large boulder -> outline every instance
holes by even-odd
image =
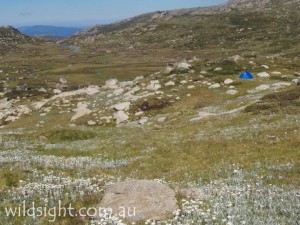
[[[129,221],[140,221],[150,219],[158,220],[162,220],[166,219],[175,211],[179,209],[175,196],[175,192],[170,188],[166,185],[154,181],[140,180],[130,180],[128,181],[122,182],[111,185],[106,192],[100,206],[102,208],[108,209],[112,209],[113,214],[119,215],[125,208],[126,212],[130,209],[131,213],[135,211],[135,215],[131,216],[125,215],[125,219]]]

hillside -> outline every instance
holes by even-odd
[[[227,4],[219,6],[204,8],[197,8],[149,13],[108,25],[96,26],[90,28],[75,35],[70,41],[76,44],[96,47],[116,51],[120,50],[125,51],[129,49],[133,51],[164,49],[197,51],[198,50],[211,50],[222,49],[223,54],[229,51],[241,54],[245,52],[258,52],[265,55],[270,54],[290,54],[296,56],[299,52],[300,44],[299,35],[300,29],[297,24],[300,22],[299,9],[300,5],[298,0],[290,1],[271,0],[259,1],[248,0],[242,1],[231,1]]]
[[[36,42],[36,39],[35,39],[22,33],[16,29],[12,27],[0,27],[0,54],[5,54],[10,50],[15,50],[19,44],[32,43]]]

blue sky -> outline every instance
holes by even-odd
[[[180,8],[186,8],[202,6],[218,5],[226,2],[226,0],[0,0],[0,26],[6,26],[11,25],[17,27],[31,25],[44,25],[71,26],[80,27],[93,25],[107,23],[137,15],[143,13],[160,10],[164,10]]]

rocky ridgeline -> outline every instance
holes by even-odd
[[[136,126],[153,123],[162,123],[167,119],[167,115],[160,115],[153,117],[149,116],[147,111],[161,108],[180,101],[182,97],[181,93],[196,89],[203,88],[230,96],[240,96],[239,87],[235,87],[235,82],[239,80],[238,76],[229,78],[224,78],[223,82],[215,82],[208,76],[206,71],[194,71],[193,64],[198,62],[197,56],[189,60],[183,60],[172,64],[168,64],[164,70],[145,76],[138,76],[134,80],[121,82],[113,78],[106,81],[104,86],[91,85],[87,87],[69,91],[64,91],[68,84],[68,80],[61,78],[52,90],[41,87],[36,91],[42,96],[45,94],[52,96],[39,101],[35,101],[26,96],[13,98],[6,97],[7,93],[0,93],[3,97],[0,101],[0,119],[2,126],[10,123],[36,112],[38,112],[41,120],[51,113],[63,114],[70,119],[70,125],[84,124],[90,126],[113,124],[119,125],[126,124]],[[299,79],[292,79],[289,81],[276,82],[268,78],[274,75],[281,75],[279,71],[265,72],[271,69],[266,65],[261,65],[262,72],[256,74],[257,79],[262,83],[253,89],[248,89],[246,94],[252,95],[256,93],[268,92],[273,92],[299,83]],[[229,111],[225,111],[220,113],[214,113],[207,111],[201,111],[197,117],[191,119],[191,121],[200,120],[212,116],[228,114],[240,111],[247,106]],[[216,74],[224,69],[221,67],[217,67],[213,70]],[[148,99],[155,99],[157,105],[151,105]],[[232,60],[238,59],[235,55]],[[189,98],[192,94],[186,94]]]

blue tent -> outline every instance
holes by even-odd
[[[246,71],[242,73],[239,77],[239,78],[244,79],[252,79],[255,77],[248,71]]]

